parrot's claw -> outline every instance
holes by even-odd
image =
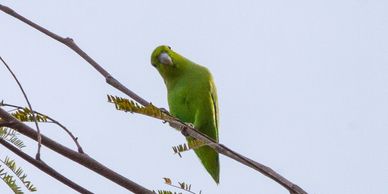
[[[185,124],[192,128],[195,128],[194,124],[190,123],[186,123],[185,121]],[[181,126],[181,129],[184,129],[185,127],[186,126]]]
[[[170,115],[169,111],[168,110],[164,108],[160,108],[160,111],[163,113]]]
[[[163,108],[159,108],[162,114],[165,113],[163,114],[169,115],[170,115],[170,114],[167,109]],[[165,121],[164,119],[163,124],[167,123],[166,119]]]
[[[189,135],[186,129],[182,129],[181,132],[183,136],[188,137]]]
[[[192,123],[185,123],[192,128],[195,128],[194,124]]]

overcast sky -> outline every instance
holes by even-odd
[[[79,46],[126,86],[157,106],[167,107],[166,90],[160,75],[150,64],[150,53],[160,44],[170,45],[175,51],[211,70],[217,83],[220,111],[220,142],[257,161],[269,166],[310,193],[319,194],[387,194],[388,188],[388,1],[380,0],[259,1],[255,0],[223,1],[187,0],[165,1],[74,1],[16,1],[2,0],[1,3],[12,8],[21,14],[60,35],[72,37]],[[0,12],[0,54],[11,66],[22,83],[35,109],[54,117],[73,131],[88,154],[117,172],[150,189],[173,189],[164,185],[162,176],[191,183],[193,191],[202,190],[203,194],[224,193],[254,193],[287,194],[286,190],[266,177],[228,158],[221,156],[221,178],[218,187],[206,172],[193,152],[183,153],[183,159],[173,154],[171,147],[184,142],[182,135],[159,121],[147,117],[116,111],[112,105],[106,102],[106,94],[125,96],[107,85],[102,77],[88,64],[68,48],[11,17]],[[128,193],[125,189],[45,148],[42,154],[43,160],[73,180],[96,193]],[[0,157],[11,156],[23,167],[40,193],[74,193],[74,191],[30,165],[0,146]],[[21,93],[5,68],[0,66],[1,95],[0,100],[17,105],[26,105]],[[41,125],[44,134],[70,147],[75,147],[67,136],[54,125]],[[35,156],[36,144],[25,137],[21,137],[29,146],[23,150]],[[0,193],[11,193],[4,183],[0,183]]]

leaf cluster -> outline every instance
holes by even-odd
[[[23,141],[18,138],[19,133],[13,129],[4,127],[0,127],[0,138],[1,138],[11,143],[20,149],[24,148],[25,147],[27,146],[23,143]]]
[[[20,187],[16,184],[16,180],[14,179],[12,175],[8,174],[2,166],[0,164],[0,179],[2,179],[12,191],[16,194],[23,194],[23,193]]]
[[[4,160],[0,160],[3,164],[4,165],[0,164],[0,177],[8,186],[15,194],[23,194],[23,192],[16,182],[16,178],[13,177],[16,176],[30,192],[34,192],[38,190],[36,188],[31,182],[31,181],[26,180],[27,176],[24,172],[22,168],[16,166],[16,162],[8,157],[7,156]],[[14,175],[9,174],[3,167],[3,165],[7,166],[14,174]]]
[[[108,101],[109,102],[114,104],[116,109],[119,110],[126,112],[136,113],[141,114],[155,118],[166,121],[170,121],[174,118],[166,114],[157,107],[150,103],[146,106],[139,105],[139,104],[132,100],[111,95],[107,95]]]
[[[33,183],[25,178],[27,178],[27,174],[25,174],[23,169],[21,167],[17,167],[16,164],[15,160],[12,160],[8,157],[7,157],[3,160],[0,161],[8,167],[8,168],[12,170],[12,171],[19,179],[25,186],[29,191],[33,192],[37,191],[36,187],[32,184]]]
[[[176,146],[173,146],[172,148],[174,152],[174,154],[178,154],[180,158],[181,157],[182,157],[181,153],[184,152],[194,149],[196,149],[205,145],[206,145],[203,141],[196,139],[190,139],[189,138],[188,143],[181,144]]]
[[[195,192],[191,191],[191,184],[188,184],[184,182],[178,182],[178,185],[175,185],[173,184],[171,179],[166,177],[164,177],[164,183],[170,186],[180,189],[184,191],[192,194],[196,194]],[[182,194],[180,191],[179,193],[165,190],[164,190],[158,190],[158,194]],[[198,193],[201,194],[201,191]]]
[[[157,193],[160,194],[183,194],[181,192],[177,193],[179,192],[174,192],[166,190],[158,190]]]
[[[34,117],[34,113],[28,108],[24,107],[26,108],[18,109],[14,112],[12,114],[14,117],[22,122],[33,122],[35,121]],[[39,114],[35,114],[36,121],[39,122],[48,122],[48,117],[45,115]]]

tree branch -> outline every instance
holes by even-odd
[[[0,138],[0,144],[7,148],[25,160],[41,170],[64,184],[77,191],[81,193],[90,194],[92,194],[92,192],[86,189],[74,182],[62,175],[42,161],[41,160],[37,160],[12,145],[2,138]]]
[[[153,192],[149,190],[119,174],[106,167],[102,164],[85,154],[82,154],[72,150],[43,135],[42,136],[42,144],[56,152],[82,165],[114,182],[123,187],[135,193],[147,193],[151,194]],[[8,127],[14,129],[20,133],[27,136],[32,139],[36,141],[38,135],[36,131],[18,120],[11,115],[6,111],[0,107],[0,117],[3,121],[10,122]]]
[[[308,194],[303,189],[288,180],[268,167],[252,160],[242,155],[215,141],[200,132],[194,128],[186,124],[178,119],[174,117],[174,121],[170,121],[170,125],[177,126],[173,128],[180,129],[183,135],[188,135],[195,138],[207,143],[210,147],[214,148],[217,152],[235,160],[243,164],[252,168],[268,177],[277,182],[288,190],[291,194]],[[139,96],[135,93],[130,90],[118,81],[111,75],[100,65],[79,48],[71,38],[64,38],[36,24],[24,17],[20,15],[11,9],[0,4],[0,10],[1,10],[25,23],[47,35],[52,38],[64,44],[70,48],[83,58],[99,72],[105,78],[107,83],[126,94],[128,96],[144,106],[146,106],[150,103]],[[163,111],[167,115],[171,116],[167,111]]]
[[[2,127],[6,127],[10,126],[11,122],[5,121],[0,121],[0,129]]]

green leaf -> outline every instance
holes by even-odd
[[[22,140],[21,141],[18,137],[19,133],[13,129],[8,128],[4,127],[0,127],[0,138],[1,138],[11,143],[20,149],[26,147]]]
[[[16,162],[8,157],[7,156],[4,160],[0,160],[3,164],[4,164],[15,174],[28,190],[32,192],[37,191],[36,187],[31,183],[31,181],[26,180],[27,176],[24,172],[24,171],[21,167],[17,167]]]
[[[22,108],[24,109],[19,109],[17,110],[13,113],[11,113],[15,118],[23,122],[34,122],[34,116],[32,112],[29,108]],[[47,116],[39,114],[35,114],[36,121],[39,122],[48,122],[48,120]]]
[[[109,102],[114,104],[116,109],[119,110],[126,112],[136,113],[145,115],[162,120],[167,121],[172,121],[173,117],[170,116],[161,111],[161,110],[150,103],[149,105],[145,106],[140,105],[132,100],[115,96],[109,95],[107,95],[108,101]]]
[[[14,176],[10,175],[6,172],[5,171],[1,164],[0,166],[0,179],[2,179],[4,183],[6,183],[9,188],[16,194],[23,194],[22,190],[20,188],[16,183],[16,180],[12,177]]]
[[[196,149],[205,145],[206,145],[203,141],[195,139],[190,139],[189,138],[188,143],[181,144],[176,146],[173,146],[172,148],[174,152],[174,154],[178,154],[182,158],[181,153],[184,152],[194,149]]]

